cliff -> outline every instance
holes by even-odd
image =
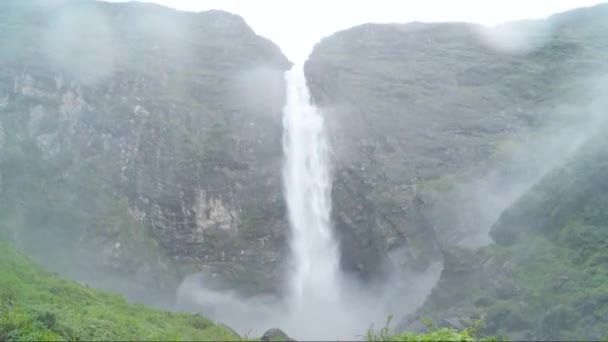
[[[547,288],[539,282],[528,287],[528,296],[508,297],[505,304],[496,292],[477,298],[477,289],[501,271],[477,272],[494,252],[524,268],[516,277],[494,282],[491,291],[502,291],[503,282],[520,287],[539,280],[543,262],[519,259],[518,253],[541,258],[530,250],[537,245],[549,270],[552,252],[567,265],[573,265],[575,256],[559,252],[561,246],[549,231],[561,230],[569,219],[585,217],[590,209],[597,213],[602,204],[584,204],[596,198],[590,188],[602,182],[600,174],[583,171],[602,167],[601,157],[591,158],[577,171],[554,181],[545,180],[571,158],[577,158],[592,137],[604,130],[605,87],[608,74],[606,37],[608,6],[600,5],[557,14],[545,19],[509,23],[493,28],[464,23],[365,24],[339,32],[318,42],[305,67],[312,95],[327,117],[335,159],[334,218],[342,240],[344,265],[367,279],[376,279],[384,273],[405,272],[415,283],[417,271],[428,269],[433,261],[443,262],[444,268],[438,285],[416,316],[401,328],[416,327],[415,321],[425,316],[442,325],[466,325],[475,317],[487,321],[487,333],[506,333],[518,338],[597,338],[601,325],[575,307],[566,306],[582,315],[559,329],[564,321],[556,318],[550,326],[537,316],[552,310],[557,299],[543,293]],[[509,307],[520,317],[504,316],[500,305],[516,305],[526,301],[534,310]],[[534,185],[539,184],[550,193],[537,198]],[[507,241],[513,244],[508,258],[501,254]],[[573,289],[562,288],[563,297],[578,296]],[[580,281],[580,287],[593,292],[594,286]],[[602,247],[594,244],[589,253],[601,253]],[[590,267],[584,272],[598,272]],[[556,186],[562,182],[573,186]],[[574,272],[575,266],[564,266]],[[587,248],[581,244],[575,250]]]
[[[135,3],[114,4],[90,1],[9,1],[0,3],[0,41],[4,49],[0,55],[0,218],[1,234],[52,269],[103,288],[122,292],[138,300],[172,303],[170,298],[184,275],[200,270],[220,277],[246,292],[276,291],[272,284],[280,274],[287,228],[281,191],[281,111],[284,101],[283,73],[291,64],[274,43],[255,34],[239,16],[220,11],[189,13],[149,4]]]
[[[333,222],[341,241],[342,268],[375,286],[395,274],[415,284],[438,263],[444,264],[439,281],[416,315],[401,321],[401,328],[416,328],[415,321],[424,316],[459,329],[479,317],[484,333],[507,334],[517,339],[599,338],[606,327],[605,261],[604,130],[605,86],[608,73],[608,6],[601,5],[557,14],[546,19],[509,23],[493,28],[464,23],[366,24],[336,33],[318,43],[304,66],[313,99],[325,114],[333,152]],[[287,252],[288,227],[281,187],[281,113],[285,100],[283,74],[291,65],[275,44],[255,34],[239,16],[220,11],[188,13],[143,3],[112,4],[82,0],[30,1],[5,0],[0,3],[0,210],[0,235],[49,269],[100,288],[122,293],[132,300],[170,307],[177,286],[187,274],[203,272],[210,287],[232,288],[243,294],[279,294]]]

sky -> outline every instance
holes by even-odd
[[[267,37],[277,43],[289,58],[297,62],[306,58],[314,45],[320,39],[337,31],[368,22],[403,22],[420,21],[427,22],[450,21],[461,21],[477,23],[492,26],[508,21],[522,19],[544,18],[552,14],[578,7],[589,6],[607,1],[589,0],[142,0],[146,2],[152,2],[187,11],[201,11],[211,9],[220,9],[241,15],[257,34]],[[113,2],[122,2],[125,0],[106,0]]]

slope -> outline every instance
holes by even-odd
[[[103,293],[82,285],[63,279],[42,269],[25,256],[0,241],[0,321],[0,340],[186,340],[239,340],[229,330],[202,317],[184,313],[170,313],[127,302],[120,296]]]

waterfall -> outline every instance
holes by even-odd
[[[347,340],[360,339],[370,325],[380,326],[385,323],[388,315],[397,312],[408,313],[420,306],[438,279],[441,269],[432,268],[420,274],[409,273],[405,274],[396,267],[393,274],[384,279],[380,286],[369,287],[341,272],[339,243],[333,233],[331,222],[331,194],[332,178],[329,143],[323,115],[311,102],[302,65],[285,73],[287,100],[283,110],[283,186],[291,231],[289,243],[291,254],[286,282],[286,297],[279,299],[268,298],[261,296],[243,297],[234,291],[205,288],[206,278],[198,273],[184,280],[178,290],[178,299],[183,308],[200,307],[203,313],[236,329],[242,334],[260,335],[269,328],[279,327],[298,340]]]
[[[294,306],[304,305],[308,300],[334,300],[338,294],[339,260],[338,244],[332,232],[330,223],[331,201],[330,193],[331,185],[328,144],[323,116],[311,103],[302,66],[294,68],[286,73],[287,89],[287,102],[284,109],[283,123],[284,127],[283,143],[284,151],[284,165],[283,172],[285,196],[287,203],[292,234],[290,242],[294,265],[292,276],[289,284]]]
[[[323,313],[329,313],[328,308],[336,308],[340,306],[340,292],[341,277],[339,265],[339,248],[338,243],[332,232],[330,219],[331,207],[331,173],[328,142],[323,115],[311,102],[302,65],[294,67],[286,73],[287,93],[287,101],[284,108],[283,125],[284,131],[283,138],[284,160],[283,170],[284,190],[288,209],[291,232],[290,244],[292,255],[293,268],[288,280],[290,305],[294,319],[305,319],[307,325],[311,324],[310,320],[319,320],[319,324],[332,317],[325,317]]]

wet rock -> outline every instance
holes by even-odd
[[[289,337],[286,333],[281,330],[277,328],[274,328],[267,331],[262,335],[261,340],[262,341],[296,341],[296,340]]]

